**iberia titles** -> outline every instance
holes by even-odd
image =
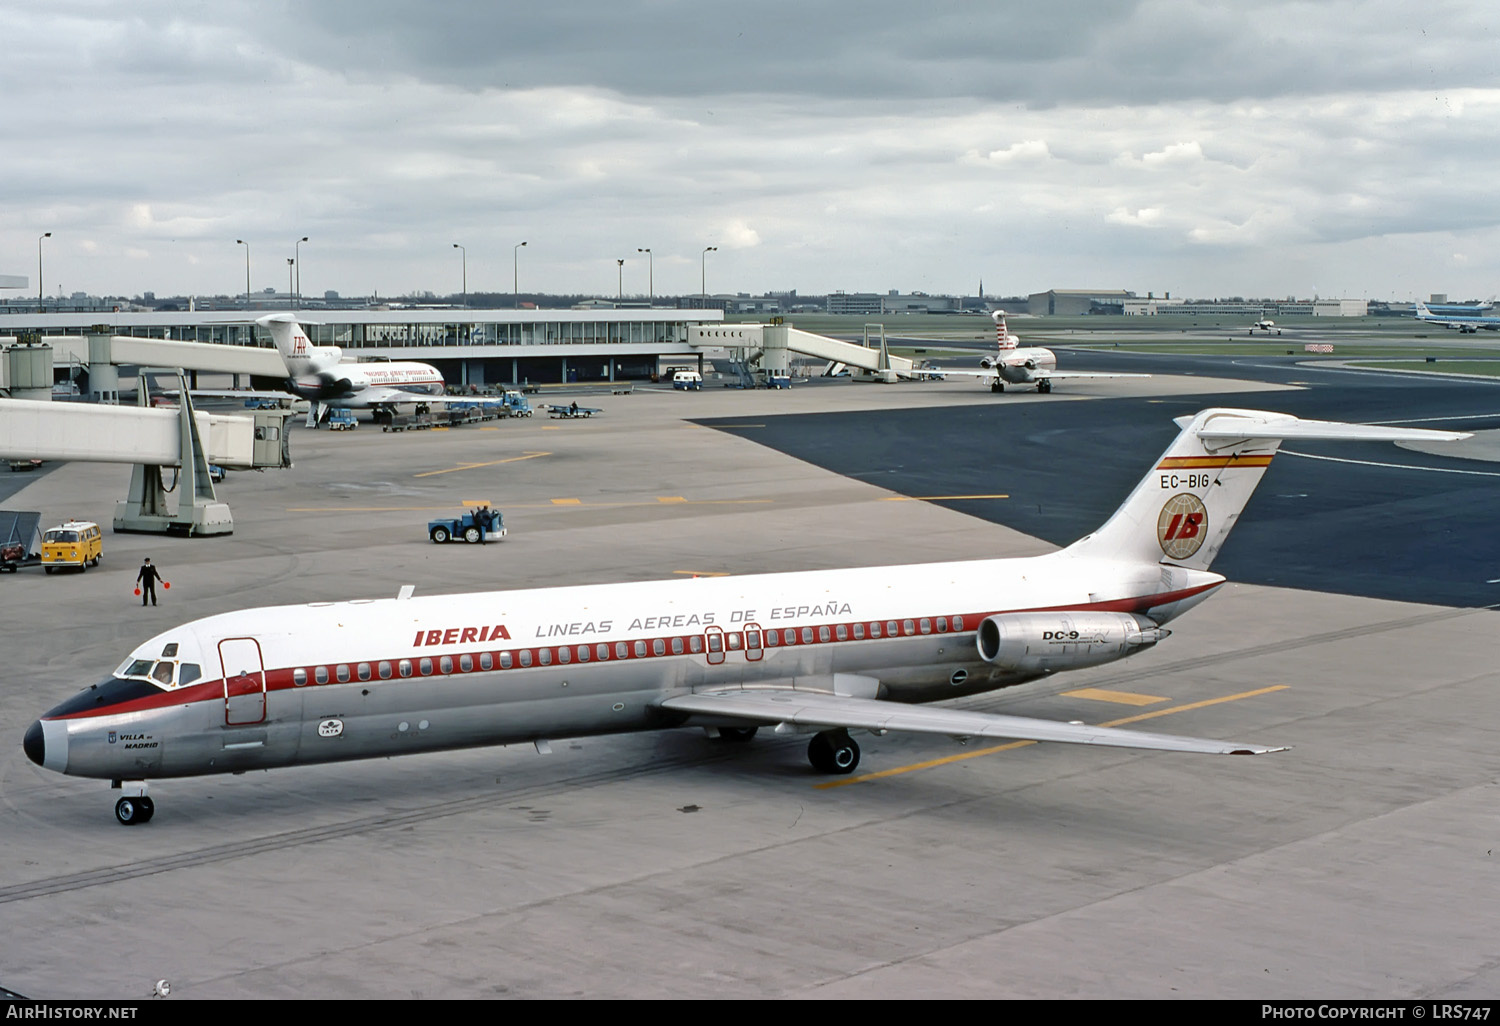
[[[504,624],[482,627],[468,626],[424,631],[418,630],[413,641],[413,646],[426,646],[464,644],[500,640],[510,640],[511,636]]]

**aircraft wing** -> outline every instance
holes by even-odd
[[[670,697],[661,701],[659,707],[677,712],[820,729],[855,728],[876,731],[891,730],[961,737],[990,737],[1209,754],[1260,754],[1286,750],[1281,748],[1100,727],[1034,718],[963,711],[937,706],[921,706],[788,688],[756,690],[708,691]]]
[[[993,369],[951,369],[936,367],[915,369],[908,372],[913,376],[939,376],[944,377],[951,376],[992,378],[997,377],[997,371]]]
[[[1107,378],[1146,378],[1152,375],[1141,373],[1113,372],[1098,372],[1063,370],[1049,370],[1038,368],[1032,372],[1034,378],[1040,379],[1044,378],[1056,380],[1065,379]]]

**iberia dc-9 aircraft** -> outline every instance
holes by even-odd
[[[161,633],[133,650],[115,672],[47,712],[24,733],[23,750],[36,764],[64,774],[113,780],[124,791],[114,811],[124,825],[151,819],[147,780],[523,742],[545,751],[552,738],[695,726],[742,741],[762,726],[811,734],[808,758],[820,772],[849,773],[861,757],[849,730],[1008,738],[1217,754],[1258,754],[1280,749],[923,705],[1111,662],[1155,645],[1169,633],[1164,627],[1226,581],[1208,569],[1283,439],[1456,440],[1459,433],[1314,421],[1252,410],[1210,409],[1180,420],[1181,433],[1105,525],[1066,548],[1044,556],[702,579],[564,587],[416,598],[408,586],[394,599],[268,607],[209,616]]]
[[[1139,378],[1151,375],[1138,373],[1058,370],[1056,353],[1044,347],[1021,346],[1019,337],[1009,332],[1004,311],[996,311],[992,314],[997,330],[997,350],[995,355],[981,358],[979,370],[938,368],[911,371],[912,375],[937,377],[960,376],[974,377],[988,382],[992,392],[1003,392],[1006,384],[1034,385],[1039,393],[1051,393],[1053,381],[1063,379],[1109,378]]]
[[[442,399],[445,387],[441,373],[429,364],[411,361],[372,362],[368,363],[345,362],[338,346],[314,346],[293,314],[272,314],[258,318],[256,323],[268,329],[287,366],[289,377],[282,385],[289,393],[309,401],[308,425],[315,427],[326,408],[372,409],[390,411],[399,403],[423,403]]]

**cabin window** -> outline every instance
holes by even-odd
[[[863,623],[857,623],[852,626],[852,632],[854,640],[863,640],[865,637],[865,628]]]
[[[629,654],[629,647],[627,643],[622,641],[616,643],[615,650],[615,654],[616,658],[621,659],[627,658]]]
[[[351,678],[350,667],[346,664],[337,664],[335,671],[336,679],[340,682],[348,682]]]
[[[899,625],[894,621],[887,621],[885,627],[887,637],[899,637]]]
[[[910,636],[914,634],[916,629],[914,621],[910,619],[903,620],[903,630],[905,635]]]
[[[601,661],[607,661],[609,657],[609,645],[606,643],[598,643],[595,648],[595,654],[597,659]]]
[[[830,628],[826,626],[818,627],[818,640],[825,643],[831,640]]]
[[[453,671],[453,661],[451,656],[443,656],[440,660],[440,669],[443,674],[451,674]]]
[[[362,662],[357,665],[356,670],[358,677],[361,681],[367,681],[371,679],[372,673],[370,664],[367,662]]]
[[[519,664],[523,667],[528,667],[532,665],[532,655],[530,650],[521,650],[519,654]]]
[[[405,678],[412,676],[413,668],[411,661],[407,659],[401,659],[398,664],[398,672],[400,677]]]
[[[590,659],[590,649],[588,645],[580,645],[577,649],[577,658],[580,663],[588,662]]]
[[[634,655],[639,658],[647,656],[647,649],[645,640],[634,642]]]
[[[467,654],[462,654],[458,663],[462,672],[469,672],[473,670],[473,660],[471,655]]]
[[[804,644],[811,644],[814,640],[814,633],[813,628],[807,627],[802,629],[801,636],[801,642]]]
[[[551,665],[553,658],[553,650],[549,648],[542,648],[538,650],[538,660],[539,664],[544,666]]]
[[[433,670],[433,664],[431,658],[422,658],[419,663],[419,673],[424,676],[432,674]]]
[[[380,661],[377,665],[377,670],[378,676],[382,679],[390,679],[393,674],[392,664],[388,661]]]
[[[948,622],[946,617],[938,617],[936,621],[936,625],[938,633],[945,633],[948,629]]]
[[[932,630],[932,624],[930,618],[921,618],[919,625],[919,629],[922,634],[930,634]]]
[[[499,662],[501,669],[511,669],[513,664],[512,653],[508,651],[500,653]]]
[[[703,650],[703,641],[702,636],[694,635],[689,638],[689,651],[693,653],[701,653]]]
[[[491,670],[493,667],[493,657],[491,652],[485,652],[480,655],[479,665],[482,670]]]
[[[780,644],[779,634],[779,630],[772,629],[765,632],[766,643],[767,647],[776,647]]]
[[[954,631],[964,631],[964,622],[962,616],[955,616],[952,622]]]
[[[293,682],[295,686],[302,686],[306,685],[308,678],[306,668],[294,668],[292,675]]]
[[[708,651],[711,653],[720,653],[723,649],[723,641],[721,636],[717,633],[708,636]]]
[[[557,651],[559,664],[567,664],[571,662],[572,656],[572,649],[568,646],[561,646]]]
[[[727,649],[731,651],[738,651],[742,646],[742,636],[740,632],[732,632],[725,635]]]
[[[683,639],[680,637],[675,637],[671,639],[671,650],[674,655],[679,655],[684,653],[685,648]]]
[[[848,640],[848,629],[846,625],[840,624],[835,626],[835,636],[838,641],[843,641]]]
[[[329,674],[327,666],[317,666],[314,671],[314,677],[317,684],[325,684],[329,682]]]
[[[869,626],[870,638],[877,639],[882,637],[882,629],[880,623],[876,622],[872,622]]]
[[[761,647],[761,632],[757,630],[749,630],[745,632],[746,646],[747,650],[759,650]]]

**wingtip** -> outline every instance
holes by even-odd
[[[1231,750],[1228,754],[1233,755],[1249,755],[1268,754],[1290,750],[1290,746],[1282,746],[1280,747],[1250,747]]]

